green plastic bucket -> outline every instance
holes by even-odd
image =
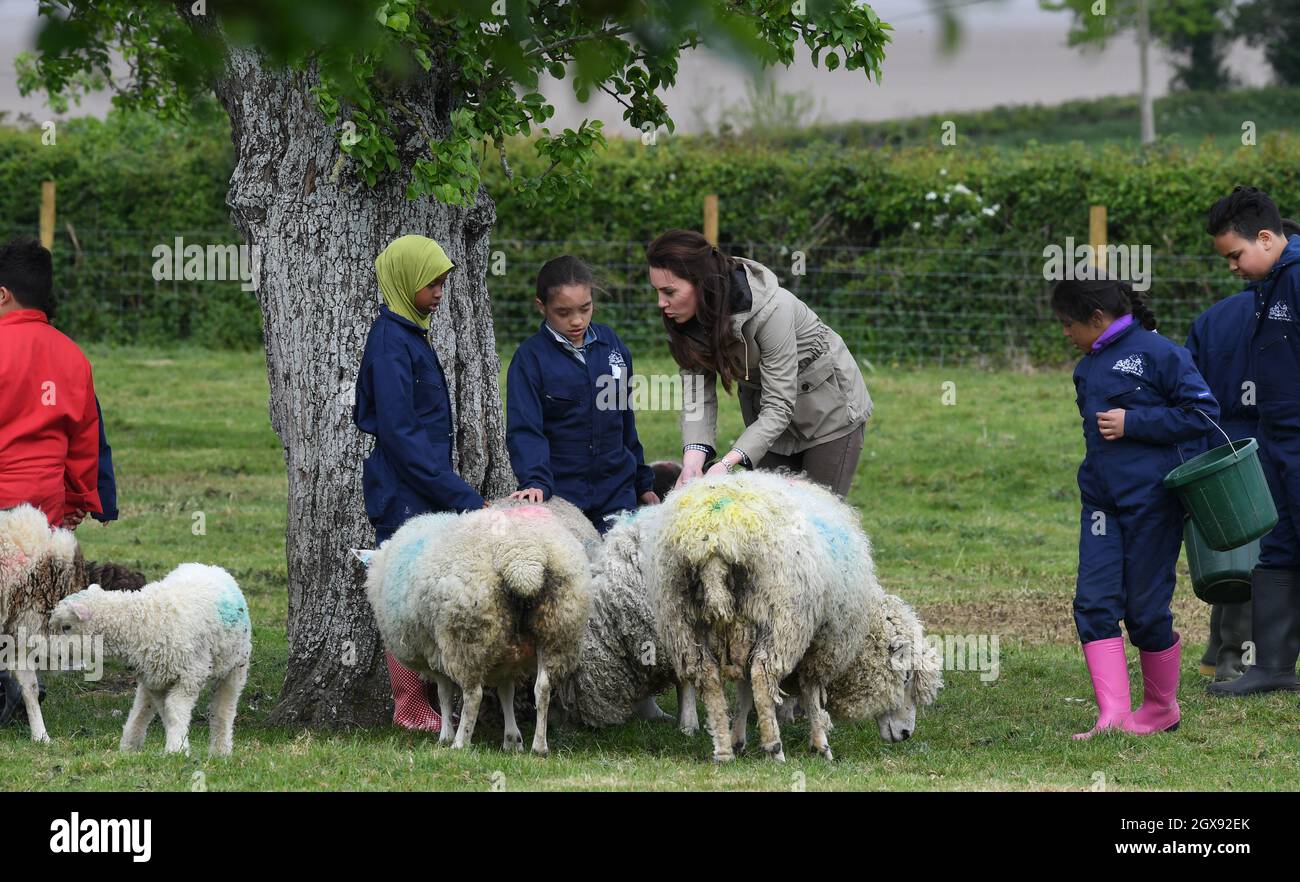
[[[1194,521],[1190,517],[1185,520],[1184,538],[1194,594],[1205,603],[1240,603],[1251,599],[1251,572],[1258,560],[1259,539],[1225,552],[1212,549],[1201,534]]]
[[[1200,455],[1177,467],[1164,478],[1164,485],[1177,495],[1211,550],[1223,552],[1238,548],[1264,536],[1277,524],[1278,516],[1258,456],[1258,444],[1254,438],[1230,442]]]

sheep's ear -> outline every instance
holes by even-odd
[[[84,622],[90,620],[92,614],[90,609],[86,604],[74,601],[71,605],[71,609],[78,620]]]

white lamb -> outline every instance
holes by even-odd
[[[515,719],[513,698],[516,685],[535,675],[536,727],[531,750],[542,757],[548,755],[547,720],[552,679],[563,680],[575,668],[590,606],[590,569],[582,545],[562,520],[542,505],[522,505],[462,514],[429,514],[410,519],[370,557],[365,589],[386,646],[404,665],[437,681],[440,707],[451,708],[456,686],[463,692],[460,724],[452,741],[451,726],[443,727],[439,741],[460,749],[470,745],[485,685],[495,685],[505,721],[503,750],[523,750],[523,740]]]
[[[51,529],[44,513],[30,505],[25,504],[0,511],[0,635],[15,645],[20,630],[31,636],[47,634],[50,615],[60,600],[86,585],[84,562],[73,532],[59,528]],[[20,684],[32,741],[49,742],[40,707],[36,672],[20,664],[12,673]]]
[[[154,715],[160,715],[166,732],[166,753],[189,752],[188,731],[194,707],[206,683],[215,682],[209,705],[210,755],[223,757],[231,753],[238,700],[247,679],[251,655],[251,625],[244,595],[228,572],[217,566],[188,563],[179,566],[161,580],[147,584],[137,592],[111,592],[94,585],[61,601],[49,619],[53,633],[102,634],[106,653],[122,657],[136,673],[139,687],[125,725],[119,748],[125,752],[139,749]]]

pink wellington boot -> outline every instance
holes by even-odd
[[[1143,676],[1144,696],[1142,705],[1125,720],[1123,727],[1127,733],[1145,735],[1177,729],[1180,721],[1180,710],[1176,697],[1180,678],[1181,644],[1181,635],[1175,632],[1175,643],[1166,649],[1158,652],[1140,651],[1140,657]]]
[[[438,713],[433,710],[424,690],[424,683],[419,674],[401,665],[391,653],[385,652],[394,700],[394,723],[406,729],[436,733],[441,732],[442,720]]]
[[[1085,740],[1103,730],[1121,727],[1131,710],[1128,671],[1122,636],[1087,642],[1082,648],[1092,681],[1099,709],[1099,717],[1095,726],[1087,732],[1074,734],[1073,739]]]

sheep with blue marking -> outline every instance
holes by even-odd
[[[861,528],[857,512],[816,484],[784,473],[751,472],[699,479],[678,490],[665,503],[664,521],[647,556],[647,594],[661,639],[681,680],[700,691],[717,762],[729,762],[746,743],[745,723],[751,703],[757,712],[760,747],[776,760],[784,761],[777,714],[787,688],[797,692],[810,722],[810,749],[829,759],[830,706],[858,713],[871,710],[889,741],[910,736],[917,704],[932,702],[940,677],[936,656],[925,653],[915,617],[881,615],[892,605],[877,582],[869,542]],[[722,686],[728,680],[738,681],[739,708],[731,723]],[[904,654],[904,640],[917,651]]]
[[[154,716],[162,717],[166,753],[189,752],[188,732],[193,710],[205,685],[213,684],[209,707],[209,754],[217,757],[231,754],[237,705],[248,676],[251,657],[251,624],[246,600],[233,577],[221,567],[185,562],[161,579],[130,592],[106,591],[96,584],[62,599],[50,616],[50,633],[101,635],[106,654],[122,658],[136,673],[137,690],[119,745],[122,752],[139,750]]]
[[[539,756],[548,756],[547,717],[553,681],[562,681],[576,668],[591,602],[589,563],[580,542],[564,521],[544,505],[528,504],[456,514],[427,514],[410,519],[370,557],[365,589],[386,647],[406,666],[436,681],[441,708],[451,708],[456,687],[462,691],[461,719],[453,740],[450,725],[441,731],[439,742],[461,749],[470,745],[485,685],[495,686],[505,720],[503,750],[523,750],[523,739],[515,719],[513,696],[517,685],[533,679],[537,722],[531,749]]]

